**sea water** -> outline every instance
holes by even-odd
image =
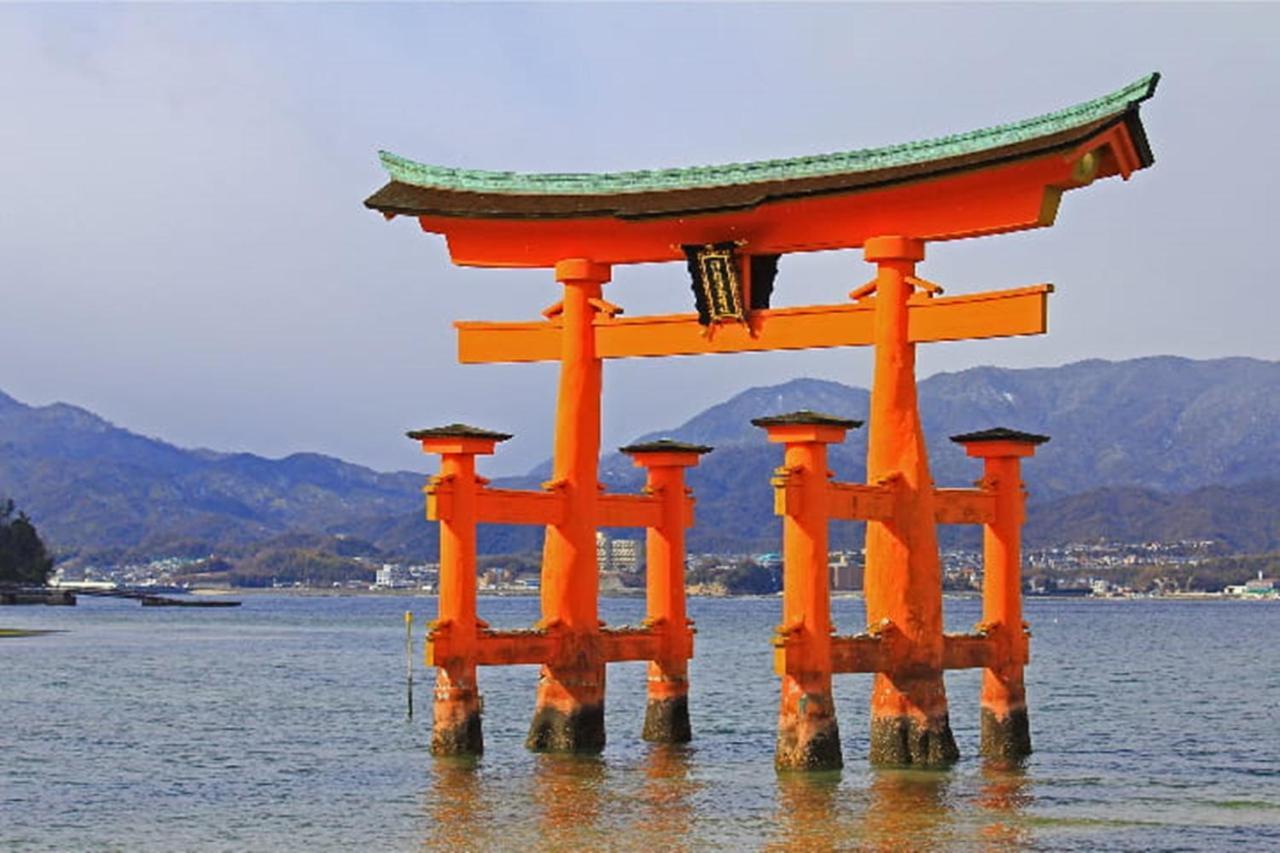
[[[947,674],[951,721],[963,759],[947,772],[876,770],[867,765],[869,675],[836,676],[836,696],[846,767],[836,774],[778,774],[772,764],[778,688],[768,642],[781,608],[777,598],[692,599],[688,607],[698,627],[690,703],[695,742],[684,748],[652,746],[638,739],[644,708],[644,664],[610,664],[606,719],[609,744],[599,758],[533,755],[522,746],[535,699],[536,666],[481,669],[486,754],[477,762],[433,759],[428,752],[432,673],[415,660],[415,717],[406,719],[404,611],[431,618],[433,597],[251,595],[235,609],[143,608],[133,601],[83,598],[79,607],[15,607],[0,609],[0,625],[61,630],[39,637],[0,640],[0,847],[38,850],[785,849],[1280,849],[1280,602],[1028,600],[1025,610],[1034,633],[1027,685],[1035,755],[1018,771],[989,766],[977,756],[979,671]],[[538,617],[534,598],[481,598],[480,614],[495,627],[528,626]],[[638,599],[605,599],[600,616],[612,625],[639,622],[643,605]],[[946,600],[948,630],[964,630],[979,619],[980,603],[972,598]],[[837,599],[833,611],[839,631],[854,632],[865,624],[860,599]],[[421,623],[415,631],[415,657],[421,657]]]

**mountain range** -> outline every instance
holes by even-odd
[[[968,485],[980,475],[981,465],[948,440],[949,435],[1000,425],[1052,436],[1022,468],[1031,497],[1026,538],[1029,545],[1104,538],[1124,541],[1213,537],[1234,550],[1280,549],[1280,362],[1233,358],[1200,361],[1164,356],[1116,362],[1090,360],[1053,368],[1017,369],[983,367],[931,376],[918,385],[934,480],[941,486]],[[422,520],[421,473],[382,473],[319,454],[299,453],[275,461],[251,454],[185,449],[117,427],[86,410],[62,403],[33,408],[0,393],[0,496],[12,497],[59,552],[118,550],[138,557],[233,548],[301,532],[363,540],[385,554],[430,559],[435,550],[435,526]],[[750,421],[754,417],[806,408],[859,419],[867,417],[868,390],[816,379],[797,379],[779,385],[748,389],[669,429],[635,438],[669,437],[716,447],[688,476],[698,498],[698,524],[690,534],[691,551],[776,550],[780,527],[772,512],[769,476],[782,454]],[[853,430],[845,444],[831,447],[831,464],[837,478],[859,482],[864,476],[866,430]],[[500,553],[537,548],[540,530],[486,525],[480,542],[483,552]],[[638,490],[642,476],[624,455],[609,452],[602,458],[601,477],[611,490]],[[860,539],[856,524],[833,524],[833,544],[852,547]],[[550,469],[546,462],[525,476],[501,481],[507,487],[536,487]]]

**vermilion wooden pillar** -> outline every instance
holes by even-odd
[[[832,657],[828,554],[828,490],[827,444],[843,442],[846,431],[860,423],[802,410],[792,414],[755,419],[752,423],[767,430],[769,441],[785,445],[783,466],[777,473],[776,481],[785,481],[783,536],[783,619],[775,641],[775,666],[782,680],[775,764],[780,769],[834,769],[842,767],[842,755],[832,688]]]
[[[889,622],[908,639],[906,655],[875,676],[872,698],[870,759],[874,764],[938,766],[954,762],[959,754],[950,728],[943,676],[943,638],[940,558],[937,541],[933,487],[918,409],[915,373],[915,346],[908,333],[908,304],[928,299],[927,293],[913,294],[914,264],[924,258],[924,244],[918,240],[892,236],[870,239],[863,248],[866,259],[879,265],[875,285],[875,363],[870,405],[867,475],[869,484],[893,483],[896,505],[891,519],[867,521],[865,591],[868,624],[874,628]]]
[[[561,521],[546,528],[541,582],[542,628],[563,635],[559,660],[542,666],[527,747],[536,751],[598,752],[604,748],[605,657],[602,650],[597,601],[599,581],[595,542],[601,421],[602,363],[597,354],[592,323],[601,305],[601,286],[610,279],[610,267],[580,259],[558,262],[554,271],[565,292],[559,314],[561,326],[561,362],[551,487],[563,493],[564,509]]]
[[[1029,645],[1022,614],[1021,583],[1021,527],[1025,514],[1025,493],[1020,477],[1020,458],[1033,456],[1036,446],[1047,441],[1049,437],[1000,428],[951,438],[964,446],[968,455],[984,459],[983,487],[994,493],[994,514],[984,530],[983,630],[995,641],[994,664],[984,669],[981,703],[981,753],[989,758],[1016,760],[1032,753],[1023,672],[1029,657]]]
[[[692,740],[688,706],[688,661],[693,655],[691,623],[687,616],[685,588],[685,529],[693,523],[689,511],[689,494],[684,481],[684,469],[696,465],[701,455],[711,451],[710,447],[665,440],[622,447],[647,473],[645,492],[659,499],[661,506],[660,524],[646,529],[646,626],[660,632],[663,637],[661,656],[648,664],[647,704],[642,736],[647,741],[667,743],[685,743]]]
[[[492,455],[496,444],[511,436],[456,424],[448,427],[410,432],[410,437],[421,441],[423,451],[442,455],[441,470],[430,486],[447,488],[451,496],[451,512],[440,523],[440,552],[438,617],[431,629],[434,634],[450,638],[450,652],[441,659],[427,661],[438,668],[433,707],[432,753],[439,755],[477,755],[483,752],[480,697],[476,679],[478,640],[478,625],[476,607],[476,527],[477,523],[475,455]]]

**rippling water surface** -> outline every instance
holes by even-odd
[[[978,672],[948,674],[952,724],[964,758],[948,772],[874,771],[866,765],[869,676],[838,676],[835,687],[847,767],[834,775],[778,775],[771,766],[777,691],[767,640],[780,612],[778,599],[691,600],[699,631],[691,673],[694,744],[684,749],[656,748],[638,740],[644,702],[644,664],[611,664],[607,707],[608,747],[599,759],[537,756],[523,749],[536,684],[536,667],[482,669],[486,755],[477,763],[432,760],[428,754],[430,674],[417,665],[416,718],[405,720],[403,610],[433,615],[434,598],[250,595],[240,609],[176,610],[113,600],[84,600],[77,608],[13,607],[0,609],[3,626],[62,629],[65,633],[0,641],[0,846],[52,850],[487,849],[993,849],[1023,847],[1061,849],[1280,848],[1280,603],[1034,600],[1026,608],[1035,633],[1027,684],[1036,753],[1022,771],[997,770],[978,759]],[[536,599],[481,599],[481,614],[497,628],[535,622]],[[602,617],[612,624],[640,621],[642,601],[615,598],[602,602]],[[977,600],[947,600],[948,628],[959,631],[978,620]],[[862,602],[848,599],[834,605],[841,632],[863,625]]]

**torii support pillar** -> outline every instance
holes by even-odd
[[[432,752],[443,755],[479,754],[483,748],[480,725],[481,704],[476,682],[476,667],[537,664],[556,675],[570,697],[584,686],[579,680],[564,682],[563,673],[616,661],[650,661],[650,705],[645,728],[646,739],[681,743],[689,739],[687,703],[687,661],[693,652],[693,628],[686,616],[683,584],[684,530],[693,524],[694,502],[684,485],[683,470],[712,448],[664,441],[622,448],[650,471],[646,494],[596,494],[595,519],[600,526],[643,527],[649,530],[648,616],[643,626],[608,628],[597,622],[592,632],[570,629],[563,619],[529,629],[494,630],[476,616],[476,524],[487,523],[566,527],[570,522],[568,491],[552,482],[539,492],[494,488],[475,474],[474,455],[492,453],[495,444],[511,436],[459,424],[408,433],[428,451],[443,455],[442,468],[425,486],[427,520],[441,523],[440,617],[429,626],[425,646],[425,665],[439,668]],[[555,708],[541,719],[550,721],[548,739],[530,745],[548,751],[590,751],[604,743],[600,721],[569,729],[559,724],[576,718]],[[586,686],[601,687],[599,678]]]
[[[874,329],[875,363],[870,405],[867,471],[868,484],[895,484],[895,506],[891,519],[867,521],[864,582],[868,625],[890,624],[905,636],[908,654],[875,676],[872,698],[870,759],[873,764],[933,767],[952,764],[959,756],[950,726],[943,677],[943,634],[940,560],[937,539],[933,488],[918,408],[915,369],[915,345],[908,336],[908,304],[928,302],[928,292],[915,293],[915,264],[925,256],[923,241],[886,235],[866,241],[863,256],[877,265]]]
[[[546,527],[541,583],[542,628],[563,631],[562,657],[541,667],[534,714],[526,744],[533,751],[599,753],[604,747],[605,663],[598,616],[599,581],[596,548],[598,477],[601,425],[602,362],[597,353],[593,325],[597,312],[607,309],[602,300],[602,285],[610,279],[610,267],[582,259],[557,262],[554,273],[564,288],[563,301],[547,313],[560,316],[561,328],[560,370],[551,487],[563,494],[563,515],[559,523]]]
[[[442,455],[440,474],[428,485],[428,490],[447,484],[451,495],[451,511],[440,522],[440,552],[438,618],[430,628],[431,635],[450,637],[449,650],[444,656],[432,656],[426,663],[438,667],[433,706],[432,754],[440,755],[480,755],[483,751],[481,702],[476,679],[479,624],[476,609],[476,525],[477,521],[475,456],[493,454],[496,444],[512,436],[457,424],[448,427],[410,432],[409,437],[422,442],[423,451]]]
[[[692,740],[688,706],[688,661],[693,654],[691,624],[687,616],[685,589],[685,529],[692,524],[683,470],[697,464],[700,456],[712,450],[708,446],[685,444],[666,439],[620,448],[647,472],[645,493],[659,500],[661,508],[660,524],[648,528],[646,536],[646,627],[659,632],[663,638],[660,657],[649,662],[646,712],[642,732],[643,740],[661,743],[686,743]]]
[[[861,423],[804,411],[787,415],[754,419],[752,423],[767,430],[769,442],[785,444],[784,465],[777,473],[774,485],[783,485],[783,617],[775,638],[775,668],[782,680],[775,764],[780,769],[812,770],[839,769],[843,764],[832,686],[832,634],[828,569],[828,484],[827,444],[843,442],[847,430]]]
[[[1020,459],[1034,455],[1036,446],[1047,441],[1049,437],[999,428],[982,432],[953,436],[952,440],[964,446],[968,456],[984,459],[984,475],[981,486],[994,494],[993,516],[984,526],[983,630],[993,641],[993,661],[984,670],[981,700],[981,753],[988,758],[1015,762],[1032,752],[1023,674],[1029,655],[1028,637],[1022,614],[1021,585],[1021,527],[1025,513],[1025,492],[1020,477]]]

